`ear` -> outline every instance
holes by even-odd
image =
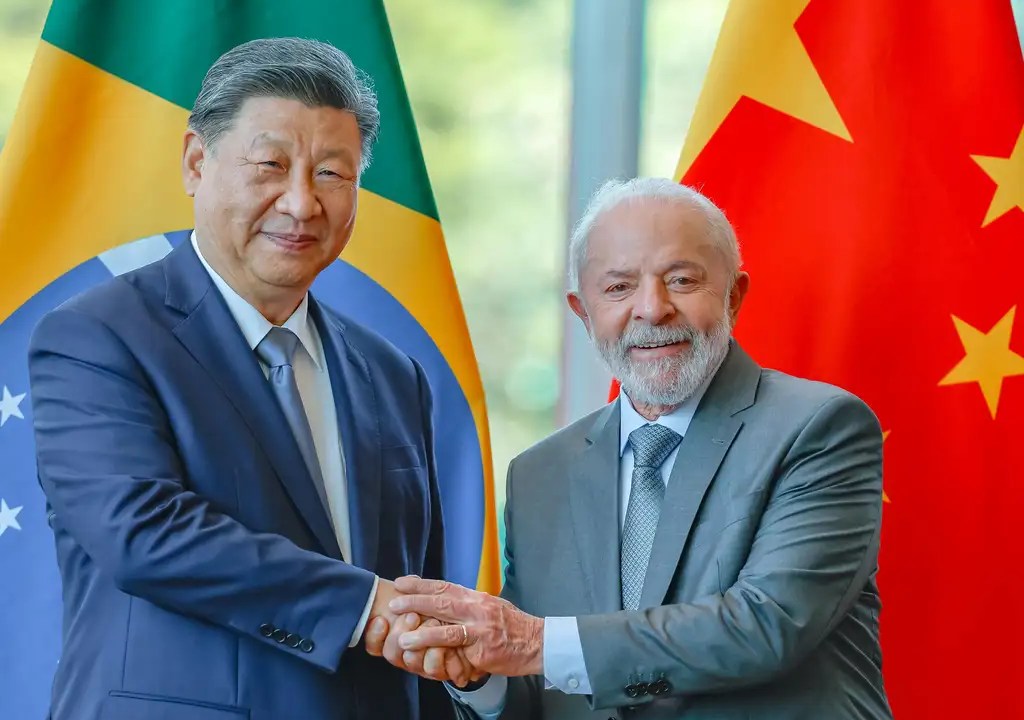
[[[566,293],[566,299],[569,306],[573,312],[580,318],[589,334],[591,329],[590,326],[590,319],[580,295],[574,292]]]
[[[190,197],[194,197],[202,179],[202,172],[206,153],[206,149],[200,137],[192,130],[188,129],[184,136],[182,166],[183,181],[186,193]]]
[[[749,273],[742,272],[738,272],[731,291],[729,301],[729,312],[732,325],[736,323],[741,306],[749,289],[750,282]]]

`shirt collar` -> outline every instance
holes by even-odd
[[[652,423],[664,425],[684,437],[702,398],[718,370],[717,367],[695,392],[683,403],[673,411],[658,418]],[[638,413],[623,389],[620,400],[620,457],[624,454],[629,444],[629,436],[632,431],[651,422]]]
[[[250,347],[253,351],[274,326],[255,308],[237,293],[209,264],[200,250],[194,230],[191,235],[191,243],[199,259],[226,302],[229,310]],[[309,295],[307,292],[298,307],[282,326],[296,334],[301,344],[318,369],[322,368],[323,358],[320,344],[315,341],[312,319],[308,313]]]

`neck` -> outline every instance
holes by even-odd
[[[298,308],[309,288],[271,286],[247,275],[246,271],[223,261],[219,248],[207,244],[197,235],[197,241],[203,257],[212,269],[242,298],[258,311],[272,324],[278,326],[284,323]]]
[[[653,422],[662,416],[670,413],[679,408],[682,403],[672,404],[674,405],[649,404],[636,402],[627,396],[627,398],[636,412],[649,421]]]
[[[270,298],[258,298],[245,293],[235,291],[255,308],[270,322],[277,327],[281,325],[296,311],[305,295],[305,290],[297,298],[293,293],[289,293],[287,297],[283,296]]]
[[[306,294],[307,290],[303,288],[269,286],[264,283],[248,283],[240,281],[234,275],[222,273],[211,261],[212,266],[235,292],[259,312],[270,322],[276,326],[282,325],[298,308]]]

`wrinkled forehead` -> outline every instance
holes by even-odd
[[[725,271],[725,262],[713,236],[712,228],[705,213],[700,207],[678,200],[641,198],[623,201],[602,213],[597,219],[591,231],[587,246],[586,273],[602,273],[613,269],[617,271],[651,269],[663,264],[669,265],[682,262],[700,263],[710,271]]]

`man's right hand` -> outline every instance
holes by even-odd
[[[388,607],[391,600],[400,595],[392,581],[380,579],[363,637],[366,649],[369,654],[387,659],[394,666],[430,679],[450,682],[459,688],[484,676],[475,669],[460,650],[448,648],[433,648],[417,651],[403,651],[398,645],[398,639],[402,633],[411,631],[421,627],[433,627],[441,624],[437,619],[429,618],[424,621],[415,613],[396,615]]]

